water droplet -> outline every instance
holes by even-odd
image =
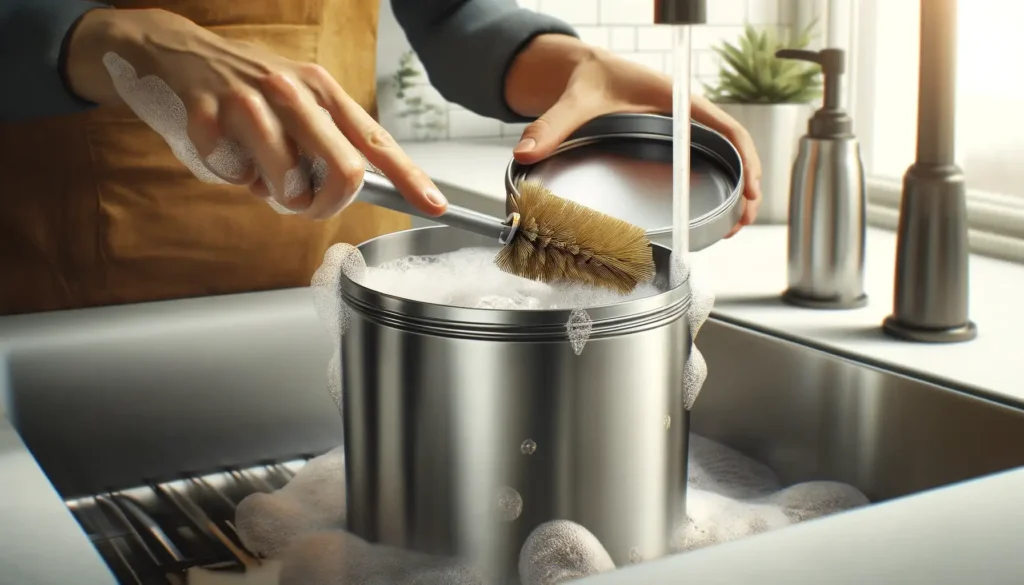
[[[629,562],[632,564],[637,564],[643,562],[643,557],[638,547],[633,547],[629,552]]]
[[[664,426],[666,430],[669,430],[671,426],[671,416],[667,414],[664,418]]]
[[[525,455],[531,455],[535,452],[537,448],[537,444],[531,439],[526,439],[521,445],[521,452]]]
[[[508,522],[514,521],[521,515],[523,507],[523,501],[521,496],[518,491],[510,487],[504,487],[499,490],[497,501],[498,512],[501,519]]]

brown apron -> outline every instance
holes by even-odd
[[[295,216],[281,216],[241,187],[203,184],[175,159],[162,139],[125,108],[105,108],[73,116],[0,126],[0,314],[8,314],[306,286],[328,247],[337,242],[359,243],[373,237],[410,227],[410,217],[356,202],[333,220],[318,222]],[[375,65],[378,1],[370,0],[113,0],[119,8],[159,7],[178,13],[226,37],[258,42],[293,60],[317,62],[330,71],[350,95],[371,113],[375,113]]]

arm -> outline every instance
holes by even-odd
[[[538,78],[526,83],[517,83],[515,88],[506,87],[513,65],[535,45],[565,47],[559,41],[569,41],[574,48],[586,47],[575,36],[574,29],[557,19],[519,8],[515,0],[392,0],[392,6],[398,21],[424,65],[432,83],[445,98],[480,114],[510,122],[526,121],[543,112],[533,107],[517,107],[520,94],[540,88],[549,94],[559,87],[564,88],[572,68],[562,64],[579,57],[577,50],[553,60],[544,60],[543,73],[539,74],[533,66],[526,68],[525,73]]]
[[[83,15],[96,8],[103,7],[100,3],[81,0],[5,0],[0,3],[0,78],[7,89],[0,93],[0,120],[14,120],[71,113],[87,109],[93,105],[75,95],[69,88],[64,75],[64,56],[67,50],[65,39],[69,38]]]

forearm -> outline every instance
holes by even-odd
[[[519,56],[541,36],[559,36],[574,38],[575,33],[571,27],[555,18],[519,8],[515,0],[391,0],[395,15],[424,65],[432,83],[446,99],[458,103],[479,114],[511,122],[525,120],[524,116],[506,102],[506,78]]]
[[[67,85],[63,74],[64,56],[68,48],[65,41],[84,15],[104,5],[80,0],[5,0],[0,3],[0,73],[5,89],[0,95],[0,119],[10,120],[66,114],[90,108],[91,104],[74,94]]]
[[[599,51],[576,38],[562,35],[543,35],[535,38],[516,57],[505,78],[504,89],[505,100],[511,110],[522,117],[533,118],[539,116],[549,109],[563,94],[573,73],[581,62],[598,57]]]

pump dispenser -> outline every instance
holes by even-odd
[[[807,134],[801,138],[798,152],[792,171],[788,226],[788,288],[782,297],[785,302],[800,306],[825,309],[850,309],[864,306],[868,300],[864,292],[865,206],[864,174],[859,145],[852,131],[852,120],[842,105],[842,77],[845,72],[845,51],[830,48],[817,51],[783,49],[776,52],[778,58],[801,60],[818,64],[823,74],[823,104],[809,120]]]

